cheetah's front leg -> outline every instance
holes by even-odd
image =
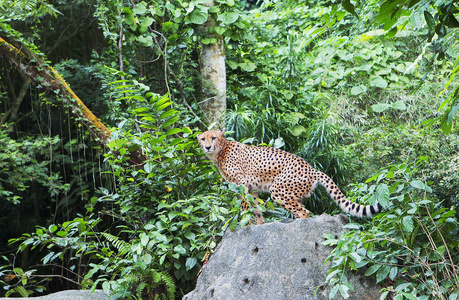
[[[254,214],[256,218],[256,223],[257,225],[261,225],[264,224],[264,220],[261,211],[256,208],[254,210]],[[245,199],[241,199],[242,201],[241,206],[242,210],[248,210],[249,204],[249,202]],[[259,203],[258,198],[258,193],[252,192],[254,193],[251,193],[254,198],[254,203],[257,205]],[[252,220],[250,220],[249,223],[249,225],[253,225]]]

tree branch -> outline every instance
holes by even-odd
[[[111,133],[86,106],[70,88],[66,82],[62,78],[52,67],[45,63],[42,59],[35,56],[30,52],[27,55],[0,37],[0,54],[24,76],[36,83],[62,97],[64,104],[70,105],[72,115],[83,118],[83,123],[93,138],[101,141],[104,145]]]
[[[104,146],[106,146],[111,133],[109,129],[94,115],[70,88],[63,78],[50,66],[42,59],[36,55],[25,46],[21,45],[22,51],[8,42],[0,36],[0,56],[2,56],[25,77],[37,84],[57,95],[61,96],[65,108],[75,117],[80,120],[86,129],[94,139]],[[130,153],[130,164],[135,165],[141,164],[146,160],[146,156],[139,152]]]

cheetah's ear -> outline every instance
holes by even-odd
[[[220,130],[224,135],[226,129],[224,128]]]

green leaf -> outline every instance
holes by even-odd
[[[370,276],[379,270],[382,266],[383,265],[377,264],[374,265],[367,269],[366,273],[365,271],[365,276]]]
[[[246,60],[242,63],[240,63],[238,64],[241,69],[247,72],[251,72],[256,69],[256,65],[252,62],[248,60]]]
[[[186,254],[186,250],[182,245],[178,245],[174,247],[174,251],[179,254],[182,255]]]
[[[194,232],[188,231],[185,233],[185,237],[190,240],[195,240],[196,238],[195,234],[193,233]]]
[[[223,35],[226,31],[227,29],[223,27],[217,27],[216,26],[215,31],[218,35]]]
[[[182,132],[182,129],[180,128],[172,128],[174,129],[169,129],[171,130],[167,131],[166,135],[171,135],[176,134]]]
[[[238,65],[239,65],[236,61],[232,60],[228,60],[230,59],[226,60],[226,62],[231,69],[233,70],[237,69]]]
[[[450,133],[452,128],[452,123],[454,122],[448,122],[448,113],[444,114],[441,120],[441,127],[442,131],[446,134],[448,134]]]
[[[176,114],[177,112],[177,111],[173,109],[169,109],[171,110],[168,110],[162,113],[158,118],[158,119],[162,119],[170,117]]]
[[[50,252],[41,260],[43,261],[43,265],[46,265],[48,263],[55,253],[56,252]]]
[[[441,120],[441,126],[442,130],[445,134],[449,134],[451,131],[453,122],[453,118],[456,113],[459,109],[459,105],[455,105],[452,109],[448,110],[443,116]]]
[[[344,299],[348,299],[349,297],[349,295],[348,290],[349,292],[349,287],[344,284],[340,284],[339,286],[339,290],[341,295]]]
[[[230,229],[231,231],[235,231],[236,227],[237,229],[238,222],[237,218],[233,218],[230,224]]]
[[[342,3],[342,5],[344,9],[358,18],[358,16],[355,12],[355,6],[349,1],[351,0],[344,0]]]
[[[141,237],[141,243],[144,247],[145,246],[148,244],[149,240],[149,239],[148,235],[147,235],[143,233]]]
[[[372,110],[375,112],[379,113],[384,111],[391,107],[391,105],[386,103],[377,103],[379,104],[375,104],[371,106]]]
[[[404,102],[400,100],[400,101],[395,102],[391,104],[391,106],[393,109],[402,110],[406,110],[407,108]]]
[[[404,218],[403,216],[402,223],[404,231],[408,232],[412,232],[414,228],[414,224],[412,216],[405,216]]]
[[[162,126],[160,127],[165,128],[172,125],[173,124],[179,120],[180,119],[176,116],[172,118],[171,118],[168,120],[163,124],[162,125]]]
[[[183,127],[182,129],[184,133],[188,134],[192,134],[192,130],[188,127]]]
[[[388,276],[391,269],[391,267],[387,265],[383,265],[378,271],[376,275],[376,282],[378,283],[385,279]]]
[[[224,12],[224,13],[219,15],[217,20],[227,25],[231,24],[237,21],[239,17],[239,13],[230,11],[228,12]]]
[[[217,43],[217,39],[213,37],[209,38],[204,38],[201,40],[201,44],[202,43],[206,45],[211,44],[215,44]]]
[[[349,256],[351,256],[353,260],[357,263],[360,263],[362,259],[362,257],[355,252],[351,252]]]
[[[146,171],[148,174],[152,172],[154,167],[154,164],[150,162],[147,162],[144,166],[145,173]]]
[[[389,189],[387,185],[385,184],[379,184],[376,190],[376,198],[379,203],[385,208],[388,208],[390,204],[389,198],[390,194],[389,193]]]
[[[398,272],[398,268],[396,267],[392,267],[389,274],[389,278],[393,281],[396,276]]]
[[[447,122],[450,123],[452,122],[454,116],[457,112],[459,109],[459,105],[454,105],[456,106],[452,107],[448,114]]]
[[[156,112],[160,112],[159,111],[164,109],[173,103],[171,102],[167,102],[163,103],[156,108]],[[169,100],[168,98],[167,100]]]
[[[22,286],[18,286],[13,289],[15,290],[23,297],[28,297],[29,295],[26,289]]]
[[[429,186],[422,182],[417,180],[414,180],[410,182],[410,184],[411,186],[416,188],[419,189],[424,190],[428,192],[432,192],[432,190]]]
[[[186,259],[186,264],[185,264],[187,272],[189,270],[190,270],[195,266],[197,262],[197,258],[195,257],[190,257]]]
[[[208,11],[210,13],[218,13],[220,12],[220,8],[217,6],[211,6]]]
[[[380,76],[372,76],[370,79],[370,86],[381,88],[386,88],[388,85],[387,81]]]
[[[366,86],[362,85],[358,85],[360,86],[356,86],[352,87],[351,92],[351,94],[355,96],[356,95],[358,95],[362,93],[365,93],[367,90]]]
[[[406,299],[411,300],[419,300],[419,298],[414,295],[410,293],[406,293],[404,292],[402,293],[401,293]]]
[[[165,260],[167,256],[167,254],[163,254],[160,259],[159,261],[160,265],[163,265]]]
[[[152,257],[150,253],[146,253],[146,254],[142,256],[142,259],[145,264],[149,265],[151,263],[152,259]]]
[[[134,14],[139,15],[145,15],[146,11],[146,3],[143,1],[139,3],[134,7],[133,12]]]
[[[331,290],[329,295],[329,299],[334,299],[334,298],[336,295],[339,289],[339,285],[335,285]]]
[[[59,228],[57,226],[53,224],[54,225],[50,225],[49,230],[52,234],[53,233]]]
[[[446,251],[446,248],[443,244],[442,246],[438,247],[436,251],[430,253],[429,257],[429,261],[434,262],[436,262],[443,258],[444,255]]]
[[[386,299],[386,298],[390,291],[386,291],[382,294],[381,295],[379,299],[382,300]]]
[[[110,294],[110,289],[111,287],[110,282],[106,281],[104,281],[102,285],[102,287],[104,291],[107,295]]]
[[[292,135],[299,137],[297,136],[299,136],[304,133],[307,133],[307,131],[305,127],[301,125],[298,125],[293,128],[288,130],[292,133]]]
[[[150,26],[151,26],[154,20],[153,18],[149,17],[144,17],[146,18],[141,18],[140,20],[141,24],[140,22],[139,32],[142,33],[142,34],[147,32],[149,27]]]
[[[208,10],[201,7],[195,7],[195,8],[188,16],[188,18],[189,22],[197,25],[201,25],[205,23],[207,21],[208,17]]]
[[[241,227],[243,227],[248,224],[248,223],[251,219],[252,215],[249,213],[245,213],[242,217],[241,221],[240,222]]]
[[[426,9],[424,12],[424,16],[427,24],[430,29],[433,30],[434,30],[435,26],[435,22],[433,17]]]

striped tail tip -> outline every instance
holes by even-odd
[[[351,215],[362,218],[370,218],[376,215],[380,212],[382,211],[382,206],[378,203],[375,205],[367,205],[367,206],[354,203],[348,200],[344,203],[341,203],[340,208],[345,212],[350,214]]]
[[[363,208],[360,214],[355,214],[356,216],[366,218],[370,218],[376,215],[380,212],[382,211],[382,207],[380,203],[375,204],[377,205],[371,205],[363,206]]]

